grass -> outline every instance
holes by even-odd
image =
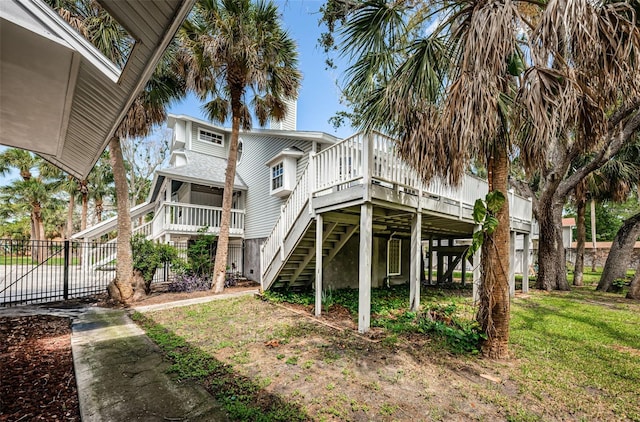
[[[527,297],[512,300],[510,349],[514,357],[508,363],[488,361],[469,354],[450,354],[451,348],[437,331],[421,329],[419,314],[408,313],[408,291],[402,287],[372,291],[372,325],[382,332],[377,343],[366,342],[351,331],[337,332],[303,318],[294,319],[284,310],[250,298],[225,300],[136,317],[173,363],[173,371],[181,378],[194,378],[205,384],[226,407],[233,420],[403,420],[412,418],[406,412],[413,407],[418,414],[435,419],[468,419],[470,414],[485,420],[533,421],[540,420],[623,420],[640,421],[640,305],[617,294],[596,292],[593,285],[566,292],[539,292],[533,289]],[[472,324],[475,309],[470,303],[468,290],[428,289],[422,292],[422,310],[437,310],[464,323]],[[353,312],[357,309],[357,290],[333,290],[330,301]],[[269,293],[270,300],[310,305],[314,301],[311,295]],[[380,356],[395,356],[400,352],[412,357],[395,366]],[[492,373],[503,381],[497,383],[476,380],[472,374]],[[409,391],[424,390],[428,385],[428,391],[420,399],[408,397]],[[268,407],[259,407],[265,394],[271,394]],[[435,367],[422,375],[417,371],[426,366]],[[274,340],[279,346],[270,349],[264,345]],[[478,408],[471,413],[463,413],[470,405]],[[461,384],[453,383],[463,375]]]
[[[596,413],[598,419],[624,418],[640,420],[639,400],[640,372],[640,307],[613,294],[595,292],[589,288],[576,288],[568,293],[536,294],[529,299],[516,301],[512,309],[511,336],[512,349],[521,363],[520,370],[514,374],[514,379],[520,384],[524,394],[530,394],[550,406],[577,414],[589,407]]]
[[[172,361],[170,372],[175,374],[181,380],[190,379],[199,381],[204,384],[209,392],[221,403],[232,420],[245,421],[305,421],[309,418],[304,411],[294,403],[286,402],[279,397],[265,393],[264,388],[270,384],[271,380],[267,378],[253,380],[234,371],[232,366],[215,359],[212,355],[192,345],[183,338],[159,324],[139,313],[135,313],[132,318],[141,325],[152,340],[160,346],[166,357]]]

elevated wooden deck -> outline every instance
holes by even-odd
[[[429,239],[468,239],[472,237],[475,226],[472,215],[473,206],[477,198],[484,198],[489,189],[486,181],[467,174],[460,187],[450,187],[438,181],[426,184],[421,181],[416,172],[395,155],[393,140],[380,134],[357,134],[317,154],[311,154],[308,167],[282,209],[280,218],[261,249],[261,283],[264,290],[277,286],[308,286],[315,282],[316,296],[316,312],[320,313],[320,302],[322,287],[322,271],[335,257],[352,237],[357,234],[360,240],[359,263],[359,280],[361,300],[360,331],[366,331],[369,326],[368,306],[371,283],[372,236],[402,236],[411,239],[411,302],[415,308],[419,302],[419,286],[423,273],[421,259],[422,241]],[[512,240],[518,234],[524,235],[527,246],[532,224],[531,200],[509,192],[509,200]]]

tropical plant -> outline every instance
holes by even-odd
[[[509,154],[518,156],[528,174],[539,174],[544,188],[537,204],[536,215],[541,226],[539,286],[568,288],[564,259],[557,264],[558,227],[566,192],[561,202],[552,181],[560,181],[566,172],[563,162],[556,168],[547,166],[558,151],[569,151],[570,158],[608,140],[607,148],[596,153],[597,159],[577,171],[571,186],[616,153],[640,123],[636,93],[640,75],[640,41],[634,10],[627,1],[595,3],[585,0],[552,0],[548,2],[490,0],[415,2],[375,0],[346,2],[334,0],[323,9],[330,30],[341,24],[342,50],[353,63],[348,71],[345,91],[348,99],[357,106],[360,121],[365,129],[380,129],[398,138],[398,152],[426,180],[439,176],[454,184],[458,183],[473,157],[486,164],[490,192],[499,191],[506,196]],[[481,284],[478,320],[487,336],[482,352],[489,356],[502,357],[507,355],[509,308],[507,279],[508,265],[509,210],[506,204],[497,214],[498,225],[494,233],[483,243]],[[622,86],[634,95],[621,99]],[[609,116],[606,112],[613,108],[620,112]]]
[[[222,291],[224,287],[229,238],[229,229],[237,159],[239,129],[250,130],[252,123],[251,109],[262,126],[271,118],[277,121],[284,119],[286,109],[285,100],[296,98],[301,76],[297,68],[297,53],[295,43],[280,26],[277,7],[271,1],[229,0],[201,0],[195,6],[191,19],[184,24],[180,32],[182,60],[185,64],[184,73],[188,84],[206,104],[202,107],[210,120],[224,123],[230,116],[232,129],[229,145],[221,219],[215,263],[213,285],[216,292]]]
[[[636,142],[626,144],[614,157],[597,170],[585,177],[575,188],[575,196],[577,220],[576,255],[574,270],[574,285],[582,285],[586,236],[586,204],[587,200],[602,202],[609,201],[621,203],[627,200],[640,182],[640,136],[636,136]],[[595,221],[595,203],[591,212],[591,221]],[[594,252],[593,267],[595,267],[596,257]],[[580,167],[580,162],[574,167]],[[597,240],[592,238],[593,243]]]
[[[110,162],[113,170],[117,203],[118,221],[118,240],[116,266],[116,277],[108,290],[113,299],[128,303],[133,297],[133,265],[131,249],[131,221],[129,209],[129,191],[120,138],[146,136],[153,126],[164,121],[166,117],[166,108],[171,101],[184,95],[185,89],[184,81],[176,71],[177,65],[175,50],[176,46],[172,44],[165,52],[152,76],[143,90],[134,101],[114,135],[109,141]],[[68,22],[95,45],[107,58],[120,67],[124,68],[132,40],[126,31],[94,0],[48,0],[49,4]]]

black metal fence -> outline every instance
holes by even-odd
[[[100,243],[91,243],[76,241],[40,241],[0,239],[0,306],[12,306],[21,304],[40,303],[84,297],[105,292],[107,286],[115,276],[116,242]],[[229,250],[228,267],[236,274],[242,274],[243,248],[239,246],[230,246]],[[174,275],[173,270],[166,265],[155,272],[154,282],[169,281]],[[188,243],[173,244],[181,257],[186,261]],[[215,255],[215,248],[211,257],[212,262]]]

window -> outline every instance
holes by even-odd
[[[201,129],[199,129],[198,132],[198,138],[199,140],[204,142],[213,143],[213,144],[223,146],[223,135],[209,131]]]
[[[388,261],[387,263],[388,275],[400,275],[402,271],[401,270],[401,239],[393,238],[389,240],[387,246],[387,253]]]
[[[284,170],[283,163],[282,161],[271,167],[271,190],[273,191],[283,187],[283,183],[284,177],[283,179]]]

